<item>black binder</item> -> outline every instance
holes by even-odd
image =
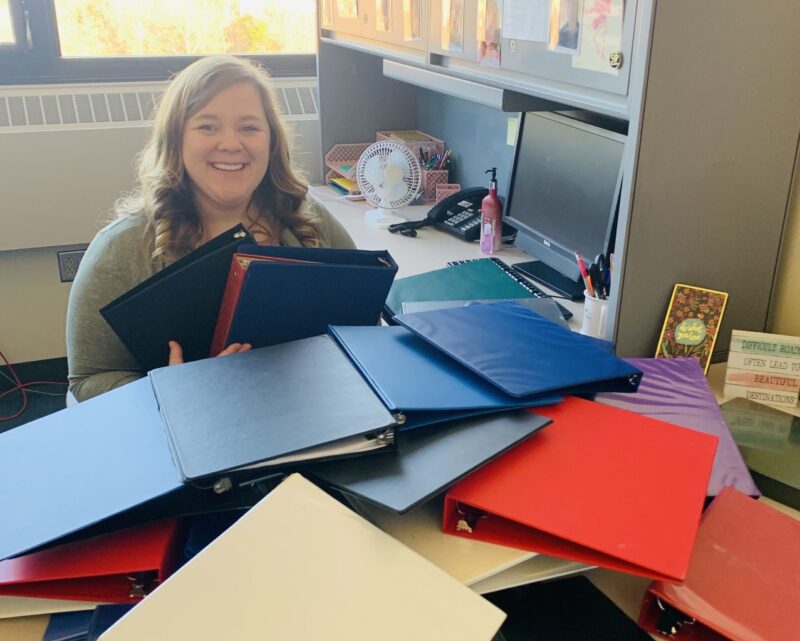
[[[208,357],[212,338],[232,256],[242,243],[253,242],[253,238],[244,225],[237,225],[191,252],[100,309],[102,315],[145,371],[167,365],[169,352],[168,341],[175,340],[181,344],[185,362]]]
[[[533,639],[540,641],[651,641],[651,637],[600,591],[584,575],[540,583],[536,583],[489,594],[486,598],[509,615],[501,628],[499,637],[505,641],[526,641]]]

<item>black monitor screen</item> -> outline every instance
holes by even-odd
[[[530,112],[524,115],[519,135],[506,215],[509,221],[518,228],[517,245],[570,279],[576,280],[579,274],[574,254],[577,250],[590,262],[597,254],[607,251],[615,215],[621,179],[621,168],[625,139],[623,135],[554,114]]]

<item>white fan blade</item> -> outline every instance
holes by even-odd
[[[387,194],[387,200],[394,203],[398,202],[406,196],[409,192],[408,185],[404,182],[395,182],[388,187]]]
[[[378,187],[383,183],[384,175],[382,164],[379,157],[373,156],[367,160],[364,166],[363,177],[374,187]]]
[[[392,150],[387,158],[387,162],[400,165],[406,167],[409,163],[408,159],[406,154],[399,150]]]

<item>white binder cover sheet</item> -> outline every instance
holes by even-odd
[[[8,596],[0,596],[0,620],[9,618],[74,611],[94,610],[98,603],[84,601]]]
[[[301,476],[294,473],[237,522],[101,636],[101,641],[140,641],[144,639],[168,639],[172,641],[218,641],[222,639],[258,639],[352,641],[439,641],[447,638],[462,641],[490,641],[506,615],[447,574],[329,496]]]
[[[358,499],[347,498],[356,511],[386,532],[418,553],[479,594],[483,594],[537,581],[555,578],[587,570],[589,566],[580,563],[475,540],[455,537],[442,532],[442,498],[437,497],[402,515]]]

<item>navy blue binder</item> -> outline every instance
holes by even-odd
[[[335,442],[343,446],[325,454],[354,454],[353,444],[363,453],[392,445],[393,432],[381,440],[363,436],[376,429],[382,437],[396,422],[328,335],[279,346],[152,371],[158,390],[158,403],[150,378],[139,380],[0,435],[0,560],[54,543],[89,536],[170,515],[182,515],[251,506],[260,498],[257,480],[276,471],[259,465],[287,454],[309,455],[302,450]]]
[[[167,364],[169,352],[168,341],[175,340],[181,344],[185,362],[208,356],[221,299],[224,291],[231,258],[241,244],[253,240],[245,226],[237,225],[191,252],[100,309],[101,314],[139,363],[144,372]]]
[[[397,416],[402,414],[401,431],[448,420],[491,412],[557,403],[562,399],[559,395],[546,394],[520,398],[510,396],[404,328],[397,326],[347,327],[331,326],[329,331],[389,410]]]
[[[93,614],[92,610],[87,611],[65,612],[52,614],[47,627],[41,641],[86,641],[88,637],[88,632]]]
[[[106,604],[97,606],[93,612],[88,629],[87,641],[98,641],[103,633],[134,607],[135,604]]]
[[[185,481],[194,481],[248,468],[265,467],[315,457],[368,452],[392,444],[396,422],[329,336],[323,335],[222,357],[208,359],[154,370],[149,375],[169,438],[175,463]]]
[[[320,248],[268,247],[245,245],[238,250],[243,254],[305,262],[287,262],[267,260],[254,260],[249,262],[235,307],[232,312],[226,338],[220,337],[221,346],[247,342],[256,348],[324,334],[329,324],[356,325],[374,325],[378,323],[384,303],[397,271],[397,266],[388,252]]]
[[[518,398],[541,393],[584,394],[603,392],[636,392],[643,373],[623,360],[614,356],[583,336],[562,328],[517,303],[509,301],[395,316],[395,320],[443,352],[510,395]]]
[[[386,507],[398,513],[404,513],[443,491],[474,470],[487,463],[550,423],[550,419],[521,411],[514,411],[459,420],[422,430],[414,430],[401,436],[396,450],[367,457],[345,459],[306,465],[304,472],[340,490]]]

